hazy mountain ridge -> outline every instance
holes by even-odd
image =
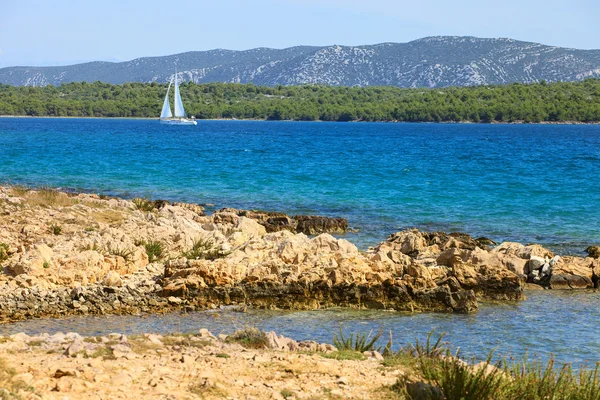
[[[159,57],[146,57],[120,63],[94,62],[58,67],[9,67],[0,69],[0,83],[18,86],[39,86],[77,81],[100,81],[116,84],[128,82],[166,82],[172,79],[176,64],[180,78],[197,83],[218,82],[251,83],[270,86],[279,85],[316,84],[358,86],[389,85],[403,87],[426,87],[467,86],[483,84],[499,84],[515,82],[529,83],[544,80],[549,82],[581,80],[590,77],[600,77],[600,50],[581,50],[556,47],[510,39],[486,39],[471,37],[428,37],[406,43],[388,43],[360,46],[300,46],[283,49],[258,48],[244,51],[236,51],[219,49],[199,52],[191,52]]]

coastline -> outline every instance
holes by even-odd
[[[222,209],[207,217],[201,205],[142,199],[127,200],[82,193],[66,193],[54,189],[0,186],[0,324],[24,319],[117,314],[140,315],[173,311],[184,312],[230,306],[243,313],[248,308],[311,310],[339,307],[409,312],[476,313],[479,301],[510,302],[525,300],[524,289],[593,289],[600,278],[600,263],[597,258],[561,257],[540,246],[494,242],[460,233],[422,232],[414,229],[397,232],[365,253],[351,243],[327,233],[347,230],[347,221],[330,217],[290,216],[275,212]],[[416,395],[432,388],[426,376],[414,367],[417,357],[406,350],[386,352],[382,343],[355,350],[310,341],[298,342],[273,333],[248,329],[229,335],[215,335],[202,328],[197,333],[158,335],[148,332],[127,337],[120,333],[94,337],[70,333],[0,336],[0,386],[23,399],[103,396],[109,398],[131,398],[131,394],[191,398],[216,398],[252,395],[258,398],[313,398],[400,399],[410,392]],[[475,372],[481,367],[459,360],[456,364]],[[598,257],[600,249],[588,249],[591,256]]]
[[[510,242],[497,244],[485,238],[475,239],[463,233],[423,232],[413,229],[395,233],[365,253],[347,240],[334,238],[330,233],[341,233],[348,229],[348,222],[339,218],[311,216],[288,216],[283,213],[222,209],[207,217],[201,205],[141,199],[126,200],[81,193],[65,193],[50,188],[34,189],[13,186],[0,188],[1,226],[0,249],[3,272],[0,276],[0,320],[5,322],[33,318],[72,315],[155,313],[178,309],[197,310],[226,306],[307,310],[341,307],[419,312],[476,312],[478,300],[515,301],[524,299],[524,286],[557,289],[595,288],[600,276],[600,261],[591,257],[561,257],[538,245],[524,245]]]
[[[488,125],[580,125],[600,125],[600,121],[583,122],[581,121],[546,121],[534,122],[514,121],[510,122],[494,121],[487,123],[483,122],[463,121],[370,121],[357,120],[353,121],[330,121],[316,120],[310,121],[292,120],[248,119],[240,118],[218,118],[214,119],[196,119],[197,122],[206,121],[239,121],[250,122],[254,121],[259,122],[302,122],[325,123],[390,123],[413,124],[465,124]],[[79,116],[39,116],[17,115],[0,115],[0,118],[24,118],[41,119],[45,118],[58,119],[93,119],[120,120],[154,120],[159,121],[158,117],[101,117]]]

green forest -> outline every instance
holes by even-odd
[[[600,79],[588,79],[581,82],[538,83],[428,89],[424,88],[370,87],[338,87],[314,85],[265,87],[248,84],[220,83],[201,84],[185,83],[181,85],[181,95],[188,114],[199,119],[216,119],[227,118],[248,119],[322,121],[396,121],[419,122],[530,122],[557,121],[600,122]],[[158,117],[167,88],[166,84],[148,83],[130,83],[115,85],[98,82],[90,83],[78,82],[56,86],[34,87],[18,87],[0,84],[0,115],[98,117]]]

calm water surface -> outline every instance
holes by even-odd
[[[215,334],[226,333],[249,326],[275,331],[298,340],[314,340],[331,343],[333,335],[342,328],[345,333],[377,331],[382,328],[386,331],[386,340],[391,329],[395,346],[413,344],[416,339],[425,340],[429,332],[446,333],[445,339],[453,349],[460,347],[462,355],[485,359],[491,350],[496,349],[497,355],[522,359],[525,354],[545,360],[553,356],[560,362],[571,362],[577,365],[600,361],[600,339],[597,322],[600,318],[600,293],[585,291],[536,291],[527,293],[529,300],[508,304],[480,304],[480,312],[469,315],[428,313],[424,314],[372,311],[340,310],[327,310],[300,312],[252,310],[246,313],[223,310],[182,314],[177,313],[143,316],[71,317],[59,320],[32,320],[6,325],[0,325],[0,335],[7,335],[23,331],[30,334],[74,331],[87,335],[104,335],[114,332],[130,334],[153,332],[158,333],[196,332],[201,328],[207,328]]]

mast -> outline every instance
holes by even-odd
[[[174,113],[175,117],[179,117],[184,118],[186,115],[182,102],[179,90],[179,88],[177,76],[177,71],[175,71],[175,75],[174,104]]]
[[[164,101],[161,113],[160,118],[161,119],[171,118],[173,116],[171,112],[169,100],[169,93],[172,81],[171,83],[170,81],[168,88]]]

